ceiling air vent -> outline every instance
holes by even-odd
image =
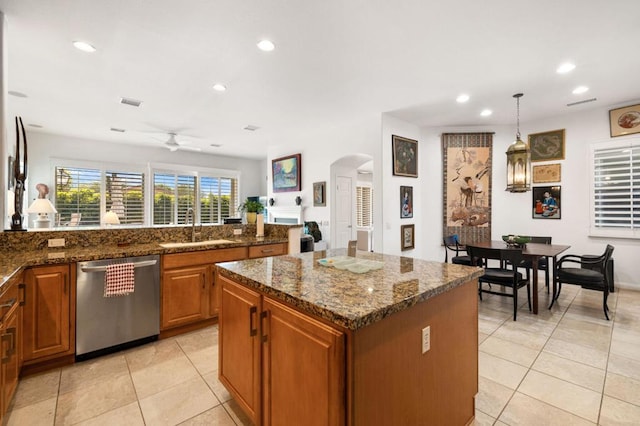
[[[217,148],[218,148],[222,146],[221,144],[213,143],[209,145],[212,147]]]
[[[142,101],[130,98],[121,97],[120,99],[120,103],[122,104],[138,107],[141,105]]]
[[[111,127],[110,130],[114,132],[118,132],[123,133],[125,132],[125,129],[115,128]]]
[[[259,129],[259,127],[254,125],[247,125],[244,129],[244,130],[251,131],[255,131]]]
[[[568,103],[567,106],[569,107],[586,103],[593,102],[597,100],[597,98],[590,98],[592,99],[588,99],[571,103]]]

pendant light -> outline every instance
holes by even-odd
[[[531,171],[530,150],[528,144],[521,140],[521,136],[519,126],[519,119],[520,111],[519,102],[523,94],[519,93],[513,95],[517,102],[517,128],[516,139],[509,147],[506,152],[507,158],[507,186],[506,190],[510,192],[525,192],[531,190]]]

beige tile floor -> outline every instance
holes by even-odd
[[[640,425],[640,292],[620,290],[610,296],[611,321],[605,321],[601,308],[601,294],[565,285],[559,304],[550,311],[545,308],[549,298],[543,288],[540,293],[541,314],[535,317],[526,309],[526,293],[519,299],[525,301],[519,310],[517,323],[512,321],[511,299],[491,295],[479,303],[479,393],[476,399],[476,425]],[[166,340],[26,378],[21,380],[8,415],[7,425],[241,425],[249,423],[217,379],[217,326]]]

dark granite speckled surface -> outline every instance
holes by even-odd
[[[265,294],[287,302],[305,312],[312,314],[348,329],[355,330],[449,290],[483,274],[482,269],[473,267],[420,260],[411,258],[363,252],[357,252],[357,257],[384,262],[383,268],[360,274],[321,265],[317,260],[327,257],[347,255],[345,249],[316,252],[217,264],[220,274],[256,289]]]
[[[185,242],[190,241],[192,227],[186,226],[159,228],[120,228],[85,230],[18,232],[0,232],[0,288],[27,267],[32,266],[125,257],[186,252],[244,246],[288,242],[288,230],[291,226],[266,224],[265,229],[265,238],[255,239],[255,225],[232,225],[202,226],[199,241],[221,239],[227,239],[234,242],[229,243],[190,247],[164,248],[158,244],[165,242]],[[66,238],[66,248],[47,248],[47,240],[51,238]],[[233,235],[233,229],[241,228],[244,232],[239,236]]]

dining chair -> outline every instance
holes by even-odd
[[[606,319],[609,320],[608,314],[609,310],[607,302],[609,291],[609,278],[608,269],[611,265],[610,261],[614,248],[612,245],[607,245],[605,251],[602,255],[596,257],[592,256],[583,256],[568,254],[561,257],[556,263],[555,276],[558,285],[551,304],[549,308],[551,308],[558,298],[562,288],[562,284],[570,284],[579,285],[583,288],[603,292],[603,308]],[[566,264],[577,264],[577,267],[566,266]],[[596,267],[590,270],[589,267]]]
[[[545,273],[545,285],[547,289],[547,293],[549,293],[549,272],[550,268],[548,264],[548,260],[547,257],[541,257],[538,261],[538,270],[543,270]],[[552,241],[552,237],[540,236],[530,236],[530,242],[533,243],[546,244],[550,245]],[[530,275],[530,271],[532,267],[532,260],[524,259],[522,263],[518,266],[527,269],[527,277],[531,276]]]
[[[462,252],[466,253],[466,247],[460,243],[457,234],[452,234],[454,235],[447,236],[443,238],[443,242],[445,247],[445,263],[448,263],[448,252],[451,251],[456,254],[452,256],[452,263],[471,266],[472,262],[470,256],[466,254],[464,255],[460,255],[461,251]]]
[[[503,266],[508,264],[519,265],[523,260],[522,249],[496,249],[467,246],[467,250],[475,266],[479,266],[478,261],[483,258],[485,266],[484,275],[479,278],[478,287],[480,300],[482,300],[482,294],[485,293],[513,298],[513,320],[516,321],[518,305],[518,290],[526,285],[529,311],[531,311],[531,301],[530,280],[515,268],[507,268]],[[488,260],[499,260],[499,268],[488,267]],[[497,284],[502,287],[505,291],[494,290],[490,284]],[[482,285],[489,284],[488,290]]]

